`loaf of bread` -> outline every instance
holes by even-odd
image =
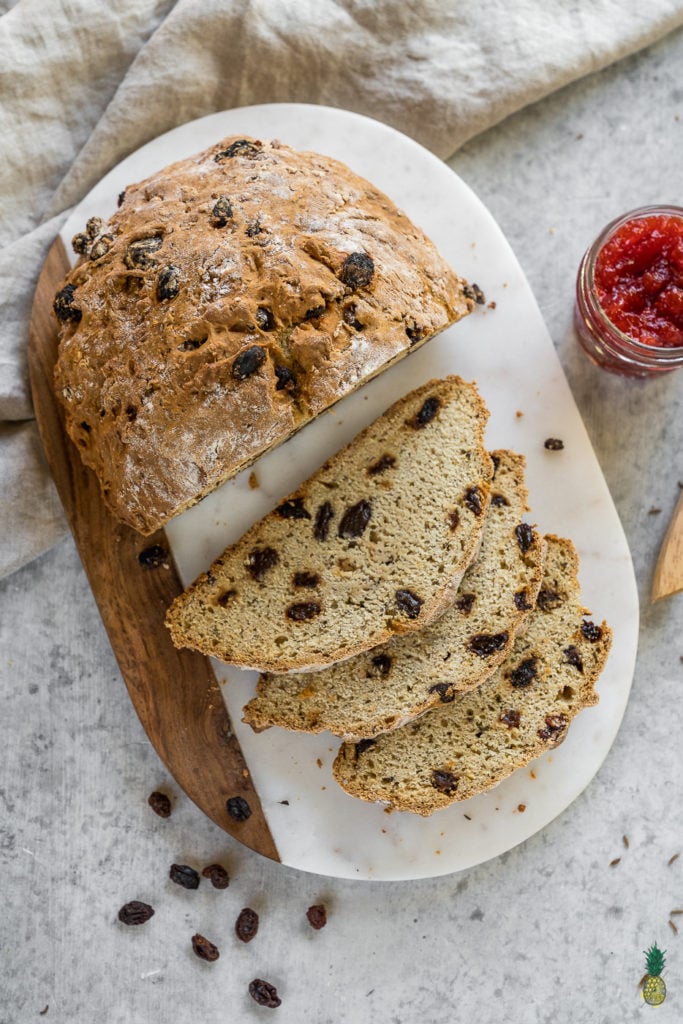
[[[426,236],[382,193],[336,160],[274,142],[230,137],[194,157],[177,162],[121,193],[119,209],[106,224],[94,217],[73,243],[81,258],[56,295],[54,304],[60,335],[54,386],[65,410],[67,429],[86,463],[97,473],[105,499],[115,516],[147,535],[286,439],[322,411],[472,310],[476,292],[451,270]]]
[[[511,654],[491,678],[473,691],[403,727],[374,739],[342,745],[332,768],[336,779],[347,792],[368,801],[381,801],[398,810],[406,810],[425,815],[486,790],[564,740],[568,726],[578,712],[599,702],[594,687],[611,645],[611,631],[605,623],[599,626],[583,617],[587,611],[581,607],[576,552],[570,541],[549,537],[544,580],[526,630],[517,639]]]
[[[245,706],[243,720],[258,732],[273,725],[309,732],[329,731],[346,739],[372,737],[406,723],[429,708],[452,702],[455,695],[475,688],[491,675],[509,653],[516,634],[534,606],[541,582],[545,542],[522,518],[527,509],[523,457],[504,450],[492,454],[495,469],[491,497],[479,555],[464,575],[455,602],[439,619],[418,633],[397,637],[376,648],[316,673],[260,676],[256,697]]]
[[[489,501],[493,464],[482,443],[488,413],[474,386],[453,376],[428,382],[398,401],[234,544],[171,607],[166,618],[175,645],[191,647],[239,666],[277,672],[300,671],[326,666],[385,642],[391,635],[421,630],[446,610],[455,597],[461,579],[479,546]]]

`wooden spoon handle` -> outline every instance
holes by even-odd
[[[651,596],[653,602],[683,590],[683,491],[682,491],[663,540],[654,574]]]

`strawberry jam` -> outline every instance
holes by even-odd
[[[576,324],[579,342],[593,362],[614,372],[635,376],[644,376],[683,365],[683,209],[676,207],[647,207],[630,213],[609,224],[583,257],[577,281]]]
[[[611,322],[629,337],[646,345],[674,347],[683,345],[683,218],[659,214],[628,221],[615,231],[597,255],[594,278],[598,302]]]

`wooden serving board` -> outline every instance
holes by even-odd
[[[164,622],[167,607],[183,589],[163,529],[148,538],[117,522],[105,507],[95,474],[82,463],[78,450],[65,431],[63,411],[54,394],[52,383],[57,351],[57,322],[52,312],[53,298],[70,265],[62,240],[58,237],[51,247],[38,282],[31,315],[29,342],[29,370],[35,413],[46,455],[90,584],[131,699],[145,731],[164,764],[185,792],[214,822],[245,845],[274,860],[281,860],[232,727],[210,660],[197,653],[174,648]],[[237,795],[246,799],[252,814],[243,822],[234,821],[227,812],[226,800]]]

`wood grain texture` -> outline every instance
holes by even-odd
[[[683,590],[683,491],[679,498],[662,543],[653,579],[651,598],[653,602],[660,599],[677,593]]]
[[[165,611],[182,588],[164,531],[147,538],[115,520],[104,505],[96,475],[82,463],[77,449],[65,431],[63,413],[52,389],[53,371],[57,353],[57,324],[52,312],[53,295],[70,267],[66,252],[59,236],[51,247],[38,282],[31,317],[29,341],[29,371],[36,418],[50,468],[111,643],[136,712],[157,753],[183,790],[214,822],[245,845],[274,860],[280,859],[238,744],[209,659],[193,651],[176,649],[164,624]],[[227,812],[226,800],[241,795],[251,807],[251,816],[244,822],[234,821]]]

